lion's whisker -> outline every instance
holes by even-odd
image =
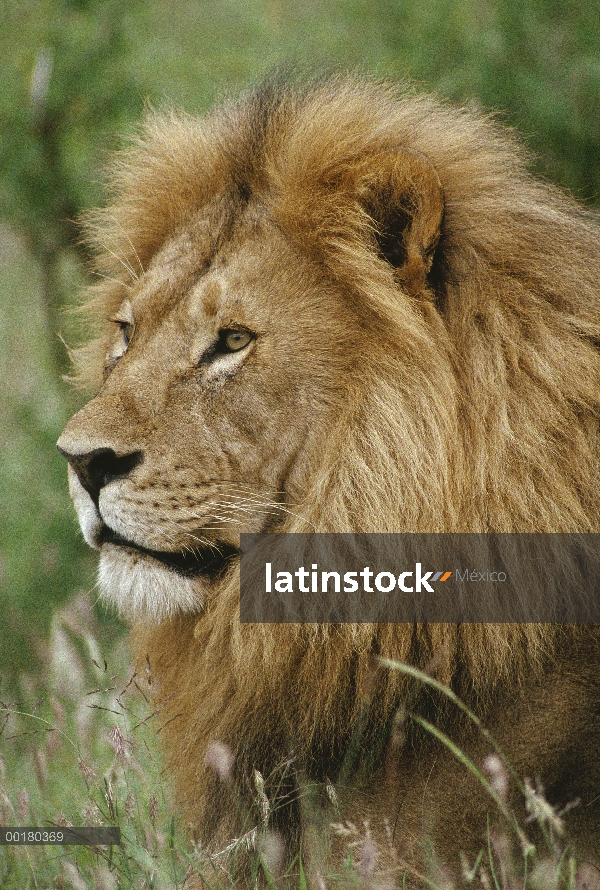
[[[108,217],[113,220],[122,232],[129,243],[132,249],[136,259],[139,265],[142,275],[144,275],[145,271],[136,249],[130,237],[118,219],[113,214]]]
[[[105,244],[103,242],[102,246],[104,250],[105,250],[119,262],[129,273],[134,281],[138,282],[139,277],[131,265],[125,261],[122,257],[119,256]]]
[[[103,279],[111,282],[121,287],[127,288],[130,286],[125,282],[121,281],[113,277],[100,272],[96,270],[92,270],[92,274]]]

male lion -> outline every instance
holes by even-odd
[[[424,873],[432,859],[458,875],[463,853],[471,865],[491,833],[511,831],[484,786],[443,743],[409,717],[398,727],[399,708],[435,725],[479,768],[490,750],[488,738],[439,692],[381,664],[380,655],[425,669],[454,690],[483,719],[518,776],[542,781],[548,802],[558,810],[578,800],[565,816],[578,857],[600,863],[599,635],[595,628],[542,625],[242,625],[239,620],[239,533],[271,531],[448,532],[599,532],[600,228],[596,219],[558,191],[528,175],[520,146],[486,117],[376,83],[341,76],[303,86],[270,82],[202,119],[151,113],[140,138],[112,167],[112,203],[89,223],[102,277],[88,308],[101,324],[101,336],[78,355],[81,376],[99,391],[65,428],[58,446],[69,462],[70,485],[85,539],[100,552],[100,589],[133,623],[136,656],[156,674],[171,775],[182,810],[205,849],[219,851],[257,825],[274,827],[291,862],[300,849],[315,874],[327,853],[327,823],[368,819],[374,844],[391,844],[409,874]],[[512,779],[503,804],[519,818],[525,815],[522,793]],[[232,771],[214,770],[215,750],[234,753]]]

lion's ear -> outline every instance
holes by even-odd
[[[442,186],[434,166],[425,155],[408,150],[383,152],[375,158],[369,171],[368,179],[361,184],[362,197],[365,207],[375,222],[379,250],[384,257],[395,269],[398,277],[407,291],[415,296],[426,293],[426,279],[432,264],[434,254],[440,235],[444,206]]]

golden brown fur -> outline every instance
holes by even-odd
[[[82,377],[96,385],[111,341],[105,322],[129,297],[144,339],[119,346],[100,394],[68,425],[60,446],[72,456],[103,448],[146,455],[113,490],[137,489],[118,530],[147,516],[139,544],[155,549],[185,549],[183,505],[171,508],[165,481],[180,485],[203,518],[193,526],[209,536],[220,520],[232,535],[262,527],[291,531],[598,531],[600,490],[598,419],[600,404],[600,229],[596,220],[559,192],[529,176],[517,142],[485,117],[375,83],[340,77],[299,88],[270,83],[202,120],[175,115],[151,115],[137,144],[115,161],[112,171],[112,202],[90,225],[104,280],[89,305],[101,322],[101,338],[78,356]],[[132,608],[111,594],[134,617],[136,655],[158,676],[169,766],[185,817],[209,849],[221,848],[247,829],[229,788],[204,762],[208,745],[217,740],[234,751],[237,793],[251,805],[254,768],[267,779],[267,793],[280,800],[272,819],[292,850],[304,833],[304,850],[317,863],[323,824],[334,817],[318,792],[308,808],[297,802],[299,786],[338,781],[343,818],[369,818],[381,835],[386,817],[395,825],[394,845],[411,868],[424,869],[420,837],[432,833],[442,862],[457,869],[461,849],[474,856],[485,843],[487,799],[452,757],[412,729],[403,749],[387,743],[391,719],[402,702],[435,720],[479,762],[487,747],[448,707],[397,672],[376,668],[376,654],[434,669],[481,714],[509,752],[520,775],[543,778],[552,804],[583,799],[571,816],[583,855],[593,856],[600,829],[598,806],[598,645],[594,630],[532,625],[241,626],[238,619],[238,577],[235,565],[216,588],[181,592],[170,610],[163,587],[158,612],[143,615],[150,596]],[[188,371],[181,343],[190,332],[178,306],[196,287],[206,320],[213,316],[223,287],[235,290],[250,320],[263,310],[263,335],[235,381],[254,376],[255,403],[235,398],[241,383],[207,382],[202,408],[196,433],[193,402],[178,382]],[[254,425],[264,463],[250,463],[243,455]],[[198,484],[220,477],[209,506],[194,499]]]

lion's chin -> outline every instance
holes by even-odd
[[[179,614],[199,612],[203,609],[207,595],[206,580],[201,577],[186,577],[149,556],[117,545],[103,544],[99,561],[98,578],[101,598],[104,602],[115,606],[126,619],[136,622],[159,623],[170,619]]]

